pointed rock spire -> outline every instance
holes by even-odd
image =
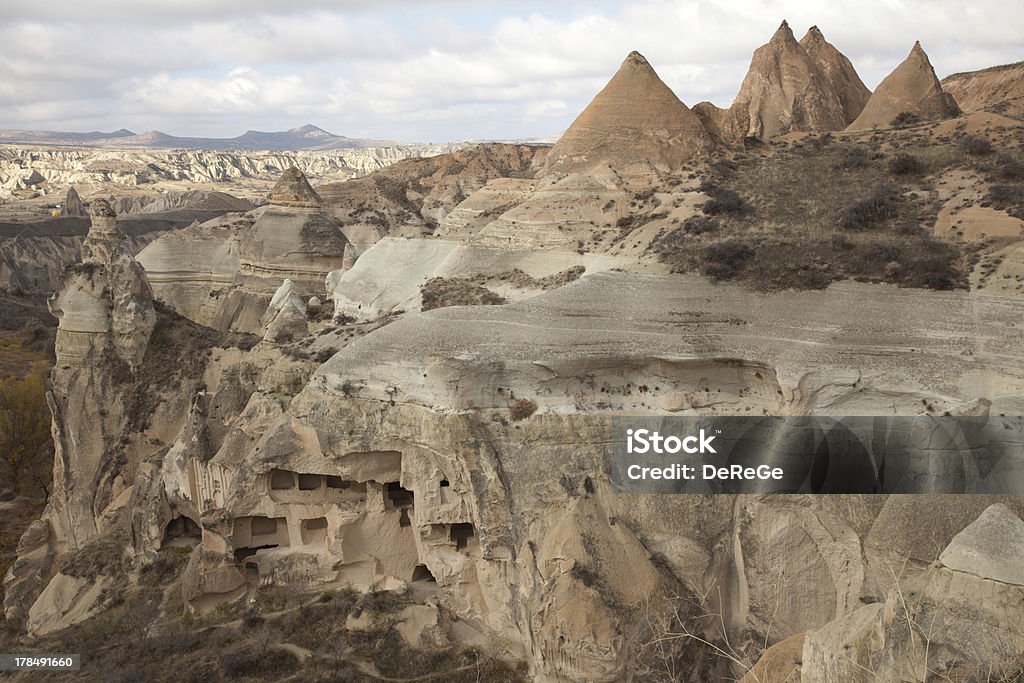
[[[748,72],[728,115],[722,117],[723,136],[734,140],[749,137],[764,139],[794,131],[829,131],[842,129],[847,123],[843,105],[830,80],[814,62],[801,44],[797,42],[787,22],[784,20],[769,42],[755,50]]]
[[[870,97],[871,93],[861,80],[850,60],[824,38],[823,34],[817,26],[812,26],[799,44],[804,48],[810,58],[829,82],[842,104],[845,120],[848,125],[860,114]]]
[[[289,167],[282,175],[269,194],[268,199],[269,203],[284,206],[307,208],[319,208],[322,204],[321,198],[312,187],[303,173],[295,167]]]
[[[88,215],[85,206],[75,188],[72,185],[68,190],[64,204],[61,211],[61,216],[73,216],[82,217]]]
[[[848,127],[850,131],[890,127],[897,116],[904,113],[911,114],[925,121],[939,120],[960,115],[960,110],[952,96],[944,92],[927,55],[918,41],[903,62],[879,84],[860,114]]]
[[[645,165],[663,169],[675,169],[693,157],[712,148],[713,142],[697,117],[661,80],[644,56],[634,51],[628,55],[617,72],[564,133],[548,157],[545,172],[579,172],[606,163],[620,169],[635,165]]]

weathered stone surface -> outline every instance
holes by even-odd
[[[603,164],[609,164],[621,171],[675,170],[694,157],[710,151],[714,144],[698,119],[660,79],[645,58],[637,52],[631,52],[618,71],[563,134],[547,158],[544,173],[584,172]]]
[[[915,43],[907,58],[879,84],[858,117],[846,129],[852,131],[891,127],[897,116],[906,113],[921,121],[930,121],[949,118],[959,115],[960,110],[952,96],[944,92],[931,64],[919,41]]]
[[[939,561],[950,569],[975,575],[985,579],[1024,587],[1024,522],[1004,504],[995,504],[986,509],[977,520],[957,534],[939,557]]]
[[[918,681],[936,675],[990,678],[1017,675],[1024,646],[1024,587],[1019,582],[1019,572],[1006,566],[1005,562],[1019,561],[1020,519],[1003,505],[989,507],[978,520],[963,530],[942,553],[955,564],[972,568],[967,573],[938,562],[925,569],[911,569],[901,572],[885,601],[865,606],[807,634],[802,655],[802,681],[836,680],[862,681]],[[1010,547],[977,554],[975,564],[962,564],[970,552],[993,548],[993,533],[1009,532]],[[978,570],[1013,579],[1011,583],[981,576]]]
[[[297,168],[293,166],[285,170],[281,177],[268,195],[268,201],[275,205],[308,208],[317,208],[321,206],[322,200],[309,183],[305,175]]]
[[[809,41],[821,63],[836,63],[838,67],[825,71],[795,38],[787,22],[783,22],[769,42],[755,50],[750,66],[732,106],[727,110],[721,110],[708,103],[702,103],[695,109],[707,126],[723,140],[735,142],[748,138],[765,139],[793,131],[830,131],[843,129],[847,124],[845,104],[833,85],[849,75],[841,61],[842,55],[822,41]]]
[[[163,235],[146,246],[137,256],[138,262],[143,266],[155,296],[179,313],[203,325],[214,326],[226,295],[240,269],[239,248],[255,219],[247,215],[230,214],[225,217]]]
[[[850,60],[825,39],[818,26],[812,26],[801,40],[800,44],[831,85],[842,105],[847,125],[852,122],[860,114],[872,93],[861,80]]]
[[[1024,61],[993,67],[976,71],[953,74],[942,79],[941,84],[943,90],[953,96],[960,108],[966,113],[981,111],[990,111],[1019,119],[1024,118]]]
[[[61,211],[61,216],[86,216],[87,212],[82,201],[74,187],[73,186],[68,189],[65,201]]]
[[[307,335],[309,330],[306,314],[307,310],[306,304],[296,290],[294,284],[290,279],[286,279],[279,289],[275,293],[264,315],[263,334],[265,340],[275,343],[283,343],[295,341]]]

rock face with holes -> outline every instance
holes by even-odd
[[[879,84],[861,113],[846,129],[852,131],[891,127],[901,115],[905,123],[940,120],[960,115],[960,109],[951,95],[944,91],[925,52],[918,41],[914,46],[905,60]]]

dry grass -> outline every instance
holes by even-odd
[[[966,274],[975,261],[975,254],[968,245],[935,237],[931,229],[942,206],[933,180],[948,169],[963,168],[979,171],[991,182],[987,203],[997,208],[1024,215],[1024,157],[1020,141],[1001,139],[995,147],[987,138],[966,135],[934,136],[925,127],[852,136],[813,135],[794,142],[779,141],[710,165],[700,188],[711,198],[702,207],[704,214],[658,236],[650,249],[676,272],[697,271],[716,279],[738,281],[759,290],[820,288],[840,279],[885,282],[911,287],[947,289],[967,287]]]

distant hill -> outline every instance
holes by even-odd
[[[953,95],[959,105],[965,112],[984,111],[991,111],[1024,120],[1024,61],[1011,64],[996,66],[976,71],[953,74],[941,80],[943,89]]]
[[[229,138],[179,137],[157,131],[152,131],[140,134],[124,129],[109,133],[96,131],[85,133],[46,131],[0,130],[0,143],[17,144],[34,144],[153,149],[171,149],[176,148],[215,151],[239,150],[246,151],[279,150],[296,151],[344,149],[396,146],[399,142],[351,138],[330,133],[314,125],[308,124],[288,131],[268,132],[250,130],[240,136]]]

